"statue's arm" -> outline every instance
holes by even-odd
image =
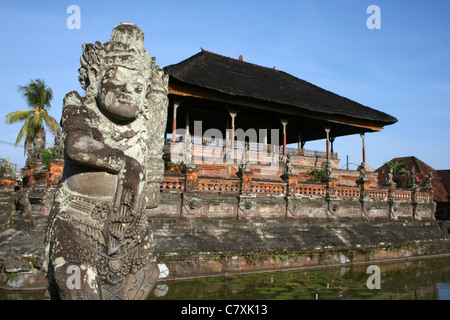
[[[63,114],[63,118],[66,119],[63,124],[63,129],[65,133],[65,150],[66,156],[73,162],[85,166],[95,168],[116,174],[124,168],[127,158],[121,150],[112,148],[103,143],[101,136],[98,130],[94,128],[90,128],[87,124],[86,117],[88,116],[87,112],[78,106],[72,105],[64,107]]]
[[[154,66],[151,82],[151,91],[147,97],[148,105],[150,106],[148,115],[147,128],[149,139],[148,138],[147,158],[146,169],[147,173],[146,177],[147,183],[146,191],[147,204],[147,208],[153,208],[159,206],[159,193],[160,185],[163,181],[164,171],[164,160],[162,160],[163,150],[165,142],[165,132],[167,117],[168,103],[168,75],[166,75],[160,66]]]

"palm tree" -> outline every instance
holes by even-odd
[[[395,162],[389,161],[384,164],[388,167],[382,172],[386,174],[387,174],[389,170],[389,168],[392,168],[393,181],[397,184],[398,188],[402,186],[402,183],[401,176],[404,176],[409,175],[410,172],[407,170],[403,161],[404,160],[400,160]]]
[[[19,86],[18,91],[22,94],[31,110],[23,111],[16,111],[9,113],[6,117],[6,122],[9,124],[25,121],[24,125],[20,130],[15,143],[15,148],[24,138],[24,154],[37,135],[45,135],[44,123],[54,134],[59,128],[59,124],[53,117],[49,115],[47,110],[50,108],[50,103],[53,97],[53,93],[51,88],[47,87],[44,81],[40,79],[30,80],[29,84],[25,86]]]

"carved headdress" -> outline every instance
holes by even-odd
[[[79,69],[80,76],[78,78],[82,88],[86,90],[86,97],[96,97],[98,90],[97,90],[100,80],[107,69],[112,66],[119,66],[143,72],[149,85],[155,61],[146,50],[144,46],[144,33],[134,23],[124,22],[114,28],[109,42],[102,44],[98,41],[94,44],[83,44],[83,54],[80,59],[81,65]]]

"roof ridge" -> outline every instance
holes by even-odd
[[[323,113],[329,115],[335,115],[372,122],[381,129],[384,125],[393,124],[399,120],[384,112],[369,107],[307,81],[299,77],[284,71],[271,68],[219,54],[201,48],[201,51],[178,63],[164,67],[165,72],[173,79],[184,83],[214,90],[229,95],[238,96],[265,101],[271,103],[275,103],[313,112]]]
[[[227,56],[220,54],[207,50],[202,47],[200,47],[202,53],[203,52],[204,52],[208,53],[221,57],[236,61],[245,63],[256,66],[262,68],[268,69],[270,70],[274,70],[280,72],[284,72],[281,70],[277,70],[275,67],[275,66],[271,68],[247,61]],[[243,57],[241,54],[240,57]],[[285,71],[284,73],[286,73]]]

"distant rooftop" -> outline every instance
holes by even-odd
[[[401,161],[404,163],[406,170],[411,171],[411,168],[415,167],[416,175],[421,178],[427,175],[431,172],[433,175],[432,183],[434,190],[433,195],[434,200],[438,202],[450,202],[450,170],[436,170],[430,166],[419,159],[413,156],[406,157],[398,157],[391,160],[392,164]],[[387,169],[387,165],[384,165],[376,170],[375,170],[378,174],[378,181],[381,186],[386,178],[386,174],[382,172]],[[407,176],[401,178],[403,184],[402,188],[406,186]]]

